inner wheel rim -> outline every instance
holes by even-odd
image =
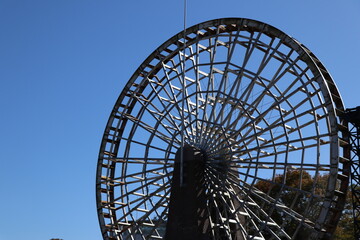
[[[339,157],[347,156],[348,150],[340,145],[337,111],[344,109],[341,98],[333,81],[321,62],[304,46],[274,27],[253,20],[232,18],[208,21],[186,29],[185,54],[181,51],[184,43],[181,39],[182,34],[177,34],[162,45],[149,56],[130,79],[115,105],[108,122],[100,150],[97,174],[97,199],[99,219],[104,239],[133,239],[136,234],[144,239],[162,239],[165,233],[175,153],[180,149],[182,85],[185,84],[184,135],[186,144],[203,150],[212,161],[229,161],[225,181],[219,182],[219,173],[214,164],[208,164],[204,171],[206,182],[205,187],[209,193],[208,204],[218,209],[217,219],[210,219],[215,227],[211,238],[236,239],[229,225],[229,218],[223,214],[231,212],[235,219],[236,230],[245,239],[260,239],[277,238],[294,239],[301,231],[316,239],[328,237],[335,229],[331,224],[338,221],[345,197],[348,178],[338,178],[338,168],[346,172],[348,167],[339,163]],[[289,185],[286,177],[290,175],[297,176],[298,186]],[[303,179],[309,179],[313,182],[306,188],[302,185]],[[327,183],[324,190],[320,190],[319,183],[325,179]],[[185,83],[182,76],[184,70],[181,64],[185,55]],[[295,199],[285,202],[287,194]],[[261,187],[260,183],[269,185],[267,189]],[[279,215],[283,216],[280,220],[275,218]],[[220,232],[219,228],[228,230]],[[221,212],[220,208],[228,209]]]

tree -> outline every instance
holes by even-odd
[[[327,184],[328,174],[312,176],[306,171],[292,170],[288,170],[285,175],[281,174],[276,175],[274,179],[262,180],[258,181],[254,186],[256,188],[265,193],[274,199],[277,199],[280,204],[283,204],[289,207],[301,215],[311,216],[309,220],[314,221],[320,210],[322,205],[321,198],[311,198],[310,192],[314,191],[315,196],[316,195],[324,196]],[[351,193],[348,193],[347,202],[341,218],[335,233],[335,240],[347,240],[354,239],[353,234],[353,223],[351,205]],[[298,222],[286,214],[280,209],[270,206],[260,199],[255,197],[255,199],[265,211],[270,212],[272,218],[278,225],[283,226],[287,233],[294,234],[298,226]],[[304,226],[297,234],[297,239],[307,239],[310,233]]]
[[[335,231],[334,238],[334,240],[354,240],[354,229],[352,205],[352,199],[351,192],[350,190],[347,192],[347,196],[345,206],[342,215]]]

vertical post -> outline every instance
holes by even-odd
[[[184,8],[183,29],[183,48],[182,53],[183,51],[182,66],[182,99],[181,106],[182,104],[181,121],[181,139],[180,166],[180,186],[184,185],[183,184],[183,177],[184,171],[183,173],[184,163],[184,152],[183,154],[184,148],[184,143],[185,119],[184,115],[185,111],[184,112],[185,102],[186,81],[185,78],[185,68],[186,56],[185,58],[186,51],[185,53],[186,45],[186,0],[184,0]]]
[[[183,184],[180,186],[180,158],[181,148],[176,154],[174,170],[172,182],[168,218],[166,229],[165,238],[167,240],[210,240],[209,233],[209,219],[207,215],[205,190],[203,186],[204,182],[203,176],[204,168],[204,156],[202,152],[186,144],[183,149]]]
[[[351,166],[351,185],[352,205],[353,209],[354,229],[354,239],[359,240],[360,238],[360,107],[355,107],[357,108],[347,109],[345,119],[350,123],[349,130],[350,140],[351,146],[351,154],[350,158]]]

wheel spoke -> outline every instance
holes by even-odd
[[[196,209],[207,219],[193,220],[205,226],[197,226],[208,239],[253,240],[278,239],[322,239],[325,231],[330,237],[335,229],[330,223],[338,221],[345,199],[349,168],[339,160],[349,157],[345,128],[338,115],[344,108],[337,88],[324,66],[305,46],[274,27],[253,20],[230,18],[210,21],[192,27],[166,41],[144,61],[129,80],[114,107],[106,127],[100,150],[97,172],[97,205],[101,228],[105,240],[165,239],[166,227],[174,225],[173,214],[178,198],[174,197],[184,193],[173,186],[178,180],[178,157],[185,145],[192,157],[186,157],[186,161],[195,161],[199,170],[184,172],[186,177],[196,174],[198,183],[192,183],[200,202],[183,210]]]

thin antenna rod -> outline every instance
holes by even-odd
[[[184,167],[184,152],[183,154],[184,147],[184,143],[185,119],[184,115],[185,111],[184,112],[185,102],[185,52],[185,44],[186,38],[185,40],[186,34],[186,16],[187,4],[186,0],[184,0],[183,24],[183,36],[182,63],[183,67],[182,72],[182,103],[181,123],[181,137],[180,166],[180,187],[182,187],[184,183],[183,175]]]

